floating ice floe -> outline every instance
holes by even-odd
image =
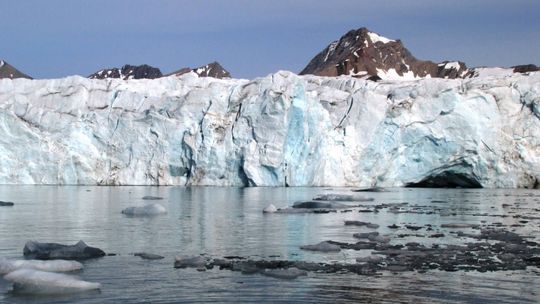
[[[57,260],[48,261],[34,260],[15,260],[1,259],[0,257],[0,275],[6,274],[19,269],[31,269],[43,271],[56,272],[68,272],[82,269],[83,265],[77,261]]]
[[[63,274],[30,269],[20,269],[9,273],[3,278],[6,280],[14,283],[14,291],[16,292],[34,294],[61,294],[83,292],[81,291],[97,290],[101,288],[101,284],[81,280],[73,276]]]

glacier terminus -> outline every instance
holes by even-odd
[[[540,73],[496,75],[466,79],[420,79],[409,81],[372,81],[343,76],[336,77],[300,76],[284,71],[253,80],[201,78],[194,73],[155,79],[126,80],[116,79],[88,79],[77,76],[50,80],[0,79],[0,184],[150,185],[280,186],[350,186],[359,187],[430,186],[538,188],[540,181]]]

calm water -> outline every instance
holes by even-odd
[[[31,297],[11,292],[12,285],[0,278],[0,303],[24,303],[29,302],[57,303],[150,302],[154,303],[189,302],[339,302],[399,303],[404,302],[427,303],[540,303],[540,270],[530,267],[525,271],[484,273],[472,272],[383,273],[376,277],[345,274],[313,274],[290,281],[215,269],[203,272],[192,269],[173,269],[174,256],[206,254],[211,257],[235,255],[253,258],[353,262],[355,258],[370,252],[346,250],[339,253],[313,253],[300,250],[300,246],[327,240],[354,242],[353,232],[362,232],[362,228],[342,225],[344,220],[361,220],[379,224],[381,233],[397,234],[411,231],[391,230],[385,226],[396,224],[433,224],[435,232],[441,231],[437,227],[444,223],[498,223],[540,242],[540,190],[393,189],[389,192],[360,194],[375,199],[371,204],[407,202],[418,210],[437,209],[436,213],[392,213],[385,210],[378,213],[280,214],[263,215],[261,210],[271,202],[278,207],[287,206],[298,200],[307,200],[320,193],[348,193],[348,189],[300,188],[130,187],[0,186],[0,200],[16,202],[14,207],[0,207],[0,257],[22,258],[22,248],[27,240],[72,244],[80,240],[116,255],[84,262],[85,269],[77,275],[86,280],[102,283],[102,291],[66,296]],[[122,208],[149,203],[141,198],[146,195],[163,196],[164,200],[158,202],[167,208],[168,214],[151,218],[130,218],[121,214]],[[447,233],[448,237],[436,239],[407,237],[391,242],[452,243],[456,240]],[[141,251],[163,255],[165,260],[147,261],[131,254]],[[527,223],[518,223],[515,214],[528,215]],[[434,200],[445,200],[447,204],[433,203]]]

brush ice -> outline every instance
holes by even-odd
[[[0,259],[0,274],[6,274],[15,270],[24,268],[25,269],[32,269],[44,271],[55,272],[68,272],[82,269],[83,265],[80,263],[75,261],[59,260],[46,261],[36,260],[14,260]]]
[[[75,77],[47,80],[1,79],[0,87],[0,184],[188,185],[241,186],[317,186],[390,187],[409,185],[469,186],[494,187],[535,187],[540,179],[540,73],[519,74],[461,79],[416,79],[375,82],[345,76],[337,77],[298,76],[289,72],[280,72],[252,80],[198,78],[194,73],[151,80],[97,80]]]
[[[20,269],[9,273],[3,278],[6,280],[14,283],[14,290],[17,292],[35,294],[58,294],[73,293],[92,290],[96,290],[101,288],[100,284],[81,280],[75,277],[64,274],[42,271],[31,269]]]

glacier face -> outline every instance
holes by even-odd
[[[505,187],[537,187],[540,180],[540,74],[482,77],[463,80],[423,79],[412,81],[374,82],[345,77],[300,76],[283,71],[255,80],[200,78],[193,74],[149,80],[93,80],[75,76],[50,80],[0,79],[0,184],[184,185],[257,186],[382,186],[427,185],[448,182],[460,186]]]

